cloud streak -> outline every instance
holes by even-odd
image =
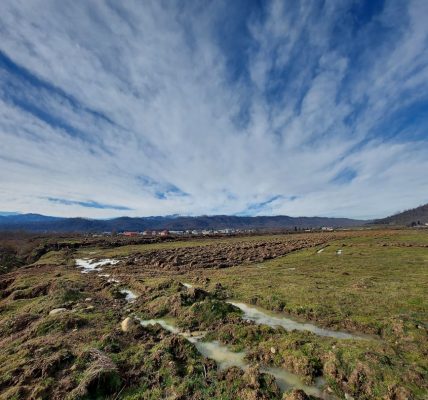
[[[428,145],[428,98],[427,3],[422,0],[385,2],[376,7],[373,2],[306,2],[271,1],[249,7],[247,2],[126,3],[102,2],[8,1],[3,2],[0,23],[0,210],[30,212],[70,216],[110,217],[119,215],[204,214],[270,214],[378,217],[428,201],[427,193]],[[89,207],[91,203],[117,207]]]
[[[80,201],[65,199],[48,197],[47,200],[52,203],[68,206],[78,206],[88,208],[103,209],[112,210],[125,211],[129,211],[133,209],[123,206],[116,205],[102,204],[92,200],[84,201]]]

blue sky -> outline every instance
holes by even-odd
[[[7,212],[33,212],[61,216],[112,217],[121,215],[140,216],[176,214],[197,215],[202,214],[344,216],[362,218],[380,217],[428,202],[428,2],[424,0],[312,1],[95,1],[3,0],[0,21],[0,210]]]

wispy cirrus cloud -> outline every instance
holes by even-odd
[[[185,197],[190,195],[171,183],[165,182],[160,182],[148,176],[141,175],[137,176],[137,180],[142,186],[146,190],[155,197],[160,200],[166,200],[173,197]]]
[[[312,2],[272,1],[261,3],[236,2],[134,3],[98,2],[12,1],[3,1],[0,19],[0,209],[55,214],[99,217],[126,214],[135,215],[235,213],[376,217],[428,201],[426,192],[428,160],[427,144],[428,96],[427,4],[424,0],[376,2]],[[91,207],[87,204],[123,207]]]
[[[104,204],[92,200],[82,201],[72,200],[68,199],[56,198],[48,197],[47,200],[52,203],[68,206],[78,206],[88,208],[92,208],[105,210],[105,209],[109,210],[126,211],[131,211],[132,209],[128,207],[118,205]]]

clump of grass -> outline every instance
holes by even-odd
[[[116,392],[120,389],[121,379],[116,365],[106,354],[99,350],[95,349],[90,349],[82,354],[80,360],[85,366],[84,370],[81,374],[80,380],[78,386],[72,391],[68,397],[69,399],[80,400],[91,398],[104,398]]]
[[[74,302],[78,301],[87,296],[87,293],[85,293],[85,285],[81,282],[77,281],[63,277],[54,281],[50,290],[53,299],[57,305],[65,304],[70,302]]]
[[[226,320],[228,318],[238,317],[242,315],[242,311],[238,308],[230,304],[223,301],[213,300],[210,299],[195,303],[183,313],[183,315],[179,317],[178,325],[184,328],[193,329],[197,328],[200,329],[205,329],[210,328],[219,323]]]
[[[88,324],[88,318],[85,316],[80,314],[67,311],[61,314],[56,315],[48,316],[38,323],[35,328],[35,332],[37,336],[42,336],[47,335],[53,333],[63,332],[64,333],[84,326]]]

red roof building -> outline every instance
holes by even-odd
[[[130,237],[137,236],[138,236],[138,234],[140,233],[131,231],[127,231],[122,233],[124,234],[122,235]]]

